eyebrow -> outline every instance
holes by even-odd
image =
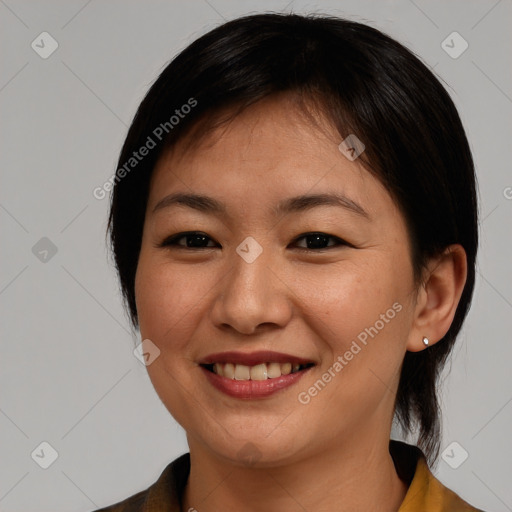
[[[273,212],[277,215],[303,211],[322,206],[332,206],[341,207],[368,219],[370,218],[369,214],[356,202],[341,194],[335,193],[320,193],[318,194],[311,194],[292,197],[281,201],[273,208]],[[206,213],[220,215],[226,215],[226,206],[218,200],[208,196],[204,195],[188,193],[173,193],[165,197],[158,202],[153,209],[153,213],[165,208],[175,205],[188,207]]]

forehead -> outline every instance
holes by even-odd
[[[151,183],[149,207],[154,207],[165,193],[199,191],[224,199],[228,203],[239,203],[239,206],[261,205],[266,202],[278,202],[281,198],[313,192],[317,193],[337,191],[358,202],[367,203],[370,210],[376,205],[378,196],[389,201],[389,194],[376,178],[366,170],[357,160],[351,161],[340,150],[341,137],[335,128],[314,109],[303,110],[292,97],[280,96],[265,99],[247,108],[235,117],[202,136],[200,140],[194,140],[194,130],[190,131],[184,138],[162,155],[154,170]]]

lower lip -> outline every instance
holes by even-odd
[[[276,378],[263,380],[259,381],[255,380],[237,380],[224,377],[214,373],[203,367],[201,367],[210,383],[216,388],[229,396],[241,399],[254,399],[267,397],[298,382],[312,367],[307,368],[303,370]]]

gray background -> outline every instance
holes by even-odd
[[[172,419],[154,392],[144,366],[133,356],[134,338],[121,304],[116,278],[104,241],[109,199],[96,200],[91,193],[114,172],[120,147],[138,103],[169,59],[195,38],[223,21],[245,13],[268,10],[319,11],[341,15],[380,28],[412,49],[445,81],[464,121],[475,158],[480,186],[482,239],[474,304],[443,380],[442,403],[444,421],[443,450],[455,440],[470,456],[455,470],[441,458],[434,474],[444,483],[473,504],[490,511],[512,511],[511,460],[512,389],[510,376],[512,296],[510,264],[512,260],[511,225],[512,204],[511,147],[512,92],[511,57],[512,1],[330,1],[314,2],[198,0],[184,2],[160,1],[0,1],[1,78],[0,83],[2,186],[0,196],[0,218],[3,242],[0,290],[2,350],[0,420],[0,510],[5,511],[86,511],[121,500],[153,483],[168,462],[187,450],[184,432]],[[49,469],[42,469],[30,455],[45,440],[59,453]],[[455,30],[470,44],[467,50],[455,60],[440,45]],[[45,60],[30,45],[45,30],[58,42],[58,49]],[[58,252],[39,253],[48,243],[43,237],[50,239]],[[456,446],[456,459],[464,452]]]

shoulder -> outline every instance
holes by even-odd
[[[427,510],[431,512],[485,512],[474,507],[453,491],[442,484],[433,474],[428,466],[424,454],[418,447],[398,441],[391,441],[390,448],[399,476],[409,483],[409,488],[398,512],[414,512]]]
[[[122,501],[100,509],[96,510],[92,512],[136,512],[143,511],[144,507],[150,487],[144,491],[141,491]]]
[[[186,453],[177,458],[167,465],[160,475],[156,482],[144,490],[136,493],[124,500],[102,508],[91,512],[155,512],[159,511],[172,512],[180,512],[181,497],[188,478],[190,467],[190,454]]]

